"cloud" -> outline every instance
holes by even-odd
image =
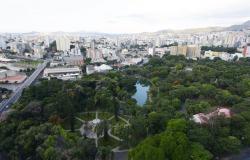
[[[220,25],[225,26],[237,23],[241,23],[250,17],[250,5],[249,0],[166,0],[85,0],[35,0],[9,0],[0,2],[2,7],[0,11],[2,22],[0,26],[0,32],[9,31],[29,31],[33,30],[40,31],[55,31],[60,30],[67,31],[90,30],[104,32],[122,32],[120,33],[134,32],[155,31],[165,29],[179,29],[195,27],[216,26]]]
[[[155,22],[156,22],[156,18],[151,15],[143,14],[127,14],[129,15],[124,15],[115,17],[117,23],[118,22],[120,21],[121,22],[123,21],[132,23],[136,23],[151,24]]]

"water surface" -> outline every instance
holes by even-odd
[[[148,97],[148,93],[147,95],[149,88],[149,86],[144,85],[138,82],[137,82],[135,86],[136,86],[136,93],[131,97],[135,99],[136,99],[137,103],[139,106],[143,106],[146,102]]]

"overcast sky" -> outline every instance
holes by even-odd
[[[247,20],[250,20],[250,5],[249,0],[1,0],[0,19],[1,19],[0,28],[0,32],[22,32],[39,31],[43,32],[62,31],[88,31],[112,33],[132,33],[150,31],[154,31],[166,29],[176,29],[193,28],[211,26],[228,26],[234,24],[239,24]]]

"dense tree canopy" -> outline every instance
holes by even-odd
[[[43,80],[25,90],[21,98],[13,107],[13,111],[9,114],[8,118],[0,123],[0,156],[6,159],[86,159],[91,160],[98,156],[104,159],[108,159],[111,149],[118,146],[131,149],[129,157],[134,160],[150,160],[154,159],[161,160],[209,160],[225,155],[239,152],[241,148],[250,146],[250,59],[241,59],[236,62],[227,62],[219,60],[188,60],[181,56],[171,56],[167,55],[161,58],[152,56],[147,64],[140,66],[132,66],[104,74],[98,73],[84,77],[78,81]],[[104,129],[104,138],[100,142],[99,147],[96,148],[94,141],[79,134],[79,125],[75,118],[84,112],[86,117],[91,113],[96,111],[103,112],[113,115],[114,119],[105,121],[97,129]],[[192,121],[192,115],[199,113],[210,113],[219,107],[226,107],[233,113],[231,119],[220,116],[214,117],[205,124],[197,124]],[[142,108],[138,106],[132,96],[136,91],[135,85],[137,81],[150,86],[147,102]],[[123,141],[119,142],[107,137],[108,128],[112,124],[116,124],[116,132]],[[130,124],[122,125],[119,118],[126,118]]]

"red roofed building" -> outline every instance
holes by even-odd
[[[197,123],[203,124],[208,123],[211,118],[213,117],[220,116],[224,116],[226,118],[231,118],[231,110],[227,108],[217,108],[216,110],[207,114],[201,113],[200,113],[193,115],[193,116],[192,120]]]

